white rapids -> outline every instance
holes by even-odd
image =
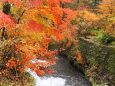
[[[93,86],[86,80],[85,79],[82,74],[76,71],[65,58],[61,57],[63,58],[59,57],[61,58],[58,58],[57,64],[53,66],[54,70],[56,71],[55,74],[50,75],[52,76],[48,75],[41,77],[39,77],[35,72],[28,68],[27,72],[29,72],[31,76],[35,79],[34,84],[35,82],[35,86]],[[32,63],[43,62],[43,63],[47,61],[43,60],[34,59],[31,61]]]
[[[29,69],[28,68],[28,72],[35,78],[35,86],[65,86],[65,84],[66,80],[62,78],[58,77],[41,77],[37,76],[37,74]]]

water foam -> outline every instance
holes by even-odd
[[[35,86],[65,86],[65,84],[66,80],[60,77],[41,77],[37,76],[37,74],[29,69],[28,68],[28,72],[35,78]]]

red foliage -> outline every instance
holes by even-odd
[[[28,21],[27,28],[28,26],[28,31],[37,32],[39,32],[43,30],[44,26],[40,24],[33,20],[29,20],[31,21]]]
[[[33,7],[37,8],[41,6],[42,4],[42,0],[28,0],[27,2],[27,6],[28,8]]]
[[[21,4],[21,0],[2,0],[3,3],[7,3],[6,2],[13,4],[17,7],[19,8],[20,7],[22,3]]]
[[[69,42],[71,41],[67,42],[66,46],[68,47],[71,46],[71,42]]]
[[[1,11],[0,12],[0,28],[4,27],[8,29],[6,30],[10,30],[14,28],[12,27],[15,27],[15,23],[12,19],[11,16],[7,15]]]
[[[7,67],[11,69],[15,67],[16,69],[22,73],[23,73],[26,68],[30,68],[33,70],[40,76],[44,75],[46,73],[50,74],[54,72],[49,69],[49,66],[54,65],[56,61],[55,55],[56,53],[56,51],[52,51],[48,50],[48,47],[49,43],[53,42],[54,40],[58,42],[64,39],[64,37],[69,37],[71,40],[72,36],[73,30],[75,26],[73,26],[70,24],[71,18],[74,18],[75,16],[75,12],[69,9],[60,7],[61,3],[68,3],[72,1],[73,0],[25,0],[2,0],[3,4],[7,2],[14,5],[13,7],[17,7],[15,9],[20,12],[15,12],[18,14],[7,15],[0,11],[0,28],[5,27],[8,33],[8,37],[7,39],[10,44],[8,45],[12,45],[14,49],[14,51],[13,53],[12,51],[11,55],[15,55],[14,54],[15,51],[16,56],[10,56],[11,57],[13,57],[13,60],[12,58],[8,60],[8,61],[6,64]],[[34,59],[40,60],[44,60],[47,62],[43,62],[35,61],[33,64],[32,60]],[[20,20],[21,21],[17,23],[13,21],[13,18],[19,18],[16,20]],[[66,17],[63,18],[63,14],[64,16],[66,13]],[[68,46],[71,44],[69,43],[66,45]],[[8,31],[11,30],[11,32]],[[14,15],[16,16],[11,16]]]

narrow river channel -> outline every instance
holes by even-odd
[[[35,86],[91,86],[89,82],[85,79],[83,74],[79,72],[73,67],[71,66],[67,60],[62,57],[58,58],[57,64],[54,66],[54,68],[56,71],[56,73],[51,75],[47,75],[42,77],[38,77],[34,72],[30,71],[29,71],[31,75],[35,78]]]

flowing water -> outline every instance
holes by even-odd
[[[47,75],[43,77],[39,77],[35,74],[37,73],[35,73],[30,70],[29,71],[31,75],[35,78],[35,85],[38,86],[91,86],[89,82],[84,78],[83,74],[82,74],[75,69],[75,68],[71,66],[67,60],[61,57],[60,59],[59,57],[57,63],[54,67],[54,68],[56,71],[56,73],[51,75]]]

